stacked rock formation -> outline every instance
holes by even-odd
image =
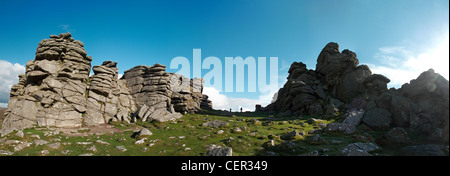
[[[20,80],[18,84],[14,85],[11,92],[6,118],[3,123],[3,133],[7,133],[15,129],[19,129],[28,128],[34,126],[78,127],[82,125],[82,116],[86,111],[86,93],[92,58],[87,55],[82,42],[73,39],[70,33],[57,35],[51,35],[49,39],[42,40],[38,45],[34,62],[30,60],[26,65],[26,74],[19,76]]]
[[[286,114],[318,114],[320,115],[337,113],[338,109],[347,104],[361,105],[357,103],[351,103],[357,98],[367,95],[374,95],[387,90],[387,84],[391,81],[382,75],[377,74],[373,74],[367,65],[360,65],[355,53],[347,49],[340,52],[338,44],[331,42],[325,46],[319,55],[315,70],[308,70],[305,64],[298,62],[294,62],[289,69],[289,73],[288,80],[283,87],[277,94],[276,101],[266,107],[265,110],[273,110],[279,112],[283,112]]]
[[[201,109],[212,109],[211,101],[207,100],[208,96],[202,94],[204,80],[202,78],[198,78],[190,79],[183,76],[177,73],[173,73],[171,76],[171,85],[173,92],[171,99],[174,106],[175,111],[184,113],[189,112],[195,112]]]
[[[135,101],[136,105],[141,108],[132,116],[132,122],[137,121],[150,121],[154,120],[159,121],[165,121],[180,118],[182,115],[176,112],[171,102],[172,90],[170,84],[170,73],[165,72],[165,65],[156,64],[152,66],[146,66],[140,65],[124,72],[123,78],[130,89],[130,93]]]
[[[326,96],[320,83],[318,76],[320,76],[314,71],[306,69],[306,65],[302,63],[294,62],[289,69],[289,73],[288,80],[285,85],[281,88],[277,94],[277,100],[271,104],[266,107],[266,109],[273,110],[287,114],[323,114],[323,110],[322,105],[324,103]]]
[[[93,67],[94,76],[89,77],[91,66],[92,57],[88,56],[83,43],[72,38],[70,32],[58,35],[51,35],[49,39],[45,39],[40,42],[37,48],[35,59],[30,61],[26,65],[26,73],[19,75],[19,82],[11,88],[10,98],[5,120],[2,125],[2,136],[14,130],[29,128],[34,126],[51,127],[70,127],[93,126],[104,124],[112,121],[128,123],[138,121],[166,121],[179,118],[183,116],[175,110],[172,99],[176,102],[175,106],[179,112],[194,112],[203,107],[211,107],[211,101],[207,100],[207,96],[201,94],[203,86],[203,79],[197,78],[192,80],[184,78],[189,82],[187,88],[174,86],[177,90],[173,91],[171,85],[171,79],[177,79],[183,76],[165,72],[165,66],[158,64],[151,66],[137,66],[125,72],[123,79],[118,80],[118,73],[117,62],[106,61],[101,65]]]
[[[366,112],[362,121],[366,125],[375,130],[389,130],[394,128],[409,129],[420,135],[424,136],[427,142],[438,143],[443,143],[448,142],[449,138],[449,81],[440,75],[435,73],[433,69],[424,72],[416,79],[405,84],[399,89],[390,89],[377,94],[372,94],[372,96],[366,96],[367,103]]]
[[[97,125],[107,123],[114,119],[114,121],[121,121],[130,122],[130,114],[136,107],[128,89],[125,84],[124,80],[118,80],[118,73],[117,62],[105,61],[102,65],[93,67],[94,75],[90,79],[90,83],[87,101],[87,111],[85,115],[85,124],[89,126]]]
[[[201,100],[200,107],[201,109],[210,110],[214,109],[212,107],[212,101],[207,98],[210,98],[206,95],[204,93]]]
[[[183,115],[179,113],[195,112],[201,109],[212,109],[211,101],[207,100],[207,96],[202,94],[204,79],[198,78],[190,79],[176,73],[169,73],[165,72],[165,65],[156,64],[152,66],[137,66],[125,72],[122,78],[126,83],[130,90],[130,93],[135,101],[137,106],[140,107],[132,116],[132,121],[150,121],[154,120],[159,121],[165,121],[179,118]]]
[[[387,89],[387,84],[391,81],[382,75],[372,73],[368,66],[360,65],[355,53],[348,50],[339,51],[339,44],[331,42],[326,45],[318,56],[316,70],[307,70],[305,64],[296,62],[291,65],[287,82],[277,93],[276,101],[261,110],[279,112],[285,115],[336,115],[343,112],[351,112],[342,123],[329,125],[327,130],[338,130],[353,133],[355,127],[362,123],[374,130],[389,130],[394,127],[398,131],[405,131],[401,128],[408,128],[426,137],[428,142],[444,143],[449,141],[449,81],[431,69],[423,73],[416,79],[404,85],[399,89]]]

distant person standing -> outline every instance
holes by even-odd
[[[241,114],[243,112],[243,108],[241,106],[240,110]]]
[[[232,112],[232,108],[231,107],[229,112]]]

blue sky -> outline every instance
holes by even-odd
[[[314,69],[317,57],[323,47],[329,42],[338,42],[341,50],[348,48],[357,53],[360,64],[368,64],[373,72],[387,75],[393,81],[389,86],[397,87],[432,67],[448,79],[448,64],[449,12],[449,0],[443,0],[313,0],[282,0],[278,1],[258,0],[215,0],[173,1],[169,0],[151,1],[19,1],[10,1],[0,0],[0,68],[0,103],[6,103],[10,87],[21,68],[29,60],[33,60],[38,42],[52,34],[71,32],[74,38],[83,42],[88,55],[93,57],[92,65],[98,65],[107,60],[118,61],[119,73],[138,65],[151,65],[158,63],[169,66],[172,58],[182,56],[192,60],[192,49],[201,48],[202,59],[209,56],[216,56],[223,61],[225,57],[278,57],[278,87],[283,87],[290,64],[295,61],[301,61],[307,64],[309,69]],[[272,96],[265,92],[218,92],[212,89],[207,89],[212,96],[215,108],[219,108],[243,106],[247,109],[253,109],[255,103],[267,104]],[[168,68],[169,72],[177,72]],[[204,69],[201,74],[208,73]]]

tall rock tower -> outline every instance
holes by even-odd
[[[19,83],[12,87],[8,107],[7,114],[2,126],[4,134],[14,130],[28,128],[34,126],[77,127],[82,125],[83,121],[83,115],[86,111],[86,93],[87,83],[91,66],[92,57],[88,56],[83,43],[72,38],[70,33],[64,33],[59,35],[51,35],[49,39],[45,39],[40,42],[36,51],[35,59],[29,61],[26,65],[26,71],[25,75],[20,75]]]

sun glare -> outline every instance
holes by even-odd
[[[436,72],[440,74],[447,79],[449,79],[449,39],[448,35],[447,35],[442,42],[439,43],[436,47],[431,49],[427,52],[420,54],[416,57],[412,57],[408,59],[408,60],[405,64],[416,71],[418,71],[422,72],[428,70],[429,68],[433,68]]]

